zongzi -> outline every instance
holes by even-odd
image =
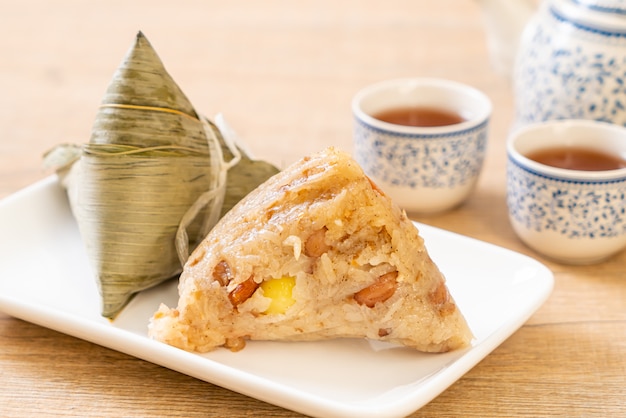
[[[241,157],[238,148],[230,148],[215,125],[195,111],[189,100],[165,69],[160,59],[144,35],[139,31],[133,44],[112,78],[97,113],[89,142],[79,148],[62,145],[73,158],[59,171],[99,286],[102,299],[102,315],[112,318],[122,309],[134,294],[179,274],[190,252],[204,237],[220,217],[226,188],[227,170],[238,163]],[[278,170],[261,162],[266,171],[248,180],[254,184],[244,186],[251,189]],[[230,161],[225,161],[224,150],[229,150]]]
[[[355,161],[346,153],[330,148],[299,161],[274,176],[244,198],[226,214],[191,255],[180,278],[178,307],[172,309],[162,304],[151,320],[148,332],[153,338],[189,351],[205,352],[223,346],[236,350],[243,348],[247,340],[316,340],[342,337],[365,338],[390,342],[429,352],[442,352],[467,346],[472,338],[471,331],[449,292],[443,275],[429,256],[417,229],[401,210],[370,181]]]

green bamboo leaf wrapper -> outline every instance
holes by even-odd
[[[225,195],[220,213],[220,218],[226,214],[233,207],[244,197],[259,185],[280,171],[276,167],[262,160],[253,160],[242,148],[236,147],[241,155],[240,159],[236,165],[229,169],[226,181],[226,190]],[[222,150],[227,160],[234,158],[228,147],[223,146]]]
[[[239,164],[228,166],[227,161],[237,156],[238,152],[228,152],[228,160],[224,161],[225,142],[216,126],[196,113],[191,103],[170,76],[145,36],[140,32],[109,84],[95,119],[89,143],[83,146],[78,156],[73,148],[68,154],[75,159],[59,170],[97,281],[102,300],[102,315],[113,319],[135,294],[180,274],[186,256],[205,236],[222,214],[228,167],[242,181]],[[249,191],[267,178],[275,169],[271,166],[259,176],[244,176],[251,184],[240,187],[231,185],[227,202],[239,200],[244,189]]]

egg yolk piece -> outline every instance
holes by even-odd
[[[285,313],[287,309],[295,303],[295,299],[292,296],[293,287],[295,286],[295,277],[284,277],[280,278],[267,280],[261,283],[260,286],[263,290],[264,296],[271,299],[270,307],[263,313],[268,314],[281,314]]]

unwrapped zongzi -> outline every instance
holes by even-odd
[[[312,341],[333,338],[366,338],[394,343],[429,352],[443,352],[469,346],[472,333],[448,289],[443,275],[430,257],[418,230],[400,209],[373,184],[349,155],[332,147],[300,160],[271,178],[240,201],[215,227],[191,255],[180,278],[178,306],[173,308],[162,304],[149,323],[149,335],[158,340],[189,351],[206,352],[222,346],[235,350],[242,349],[248,340]]]

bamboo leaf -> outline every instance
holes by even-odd
[[[80,146],[63,144],[50,151],[45,157],[45,162],[57,166],[57,172],[68,193],[70,204],[95,274],[102,301],[101,312],[104,317],[114,318],[135,294],[178,275],[189,252],[197,246],[224,213],[251,190],[278,170],[269,164],[252,160],[226,141],[217,127],[197,113],[188,99],[165,69],[160,59],[144,35],[139,31],[133,44],[112,78],[96,115],[89,143]]]

